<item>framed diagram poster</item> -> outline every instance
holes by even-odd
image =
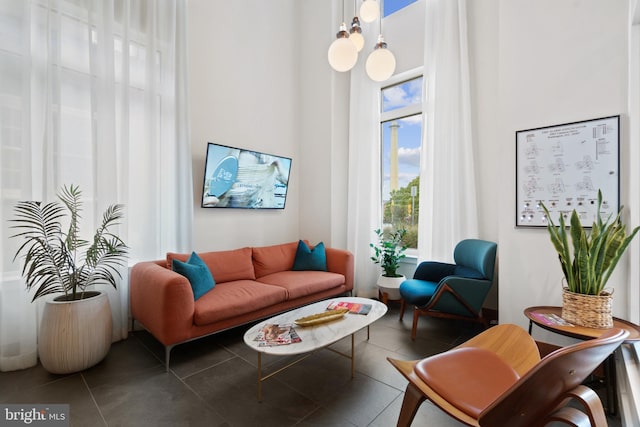
[[[536,227],[548,225],[541,203],[547,207],[554,223],[558,223],[560,214],[568,222],[573,210],[577,210],[583,226],[591,227],[596,217],[598,191],[602,191],[603,201],[601,211],[604,220],[610,213],[617,214],[619,207],[619,159],[620,115],[602,118],[520,131],[516,131],[516,226]]]

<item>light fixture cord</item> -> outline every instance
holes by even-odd
[[[379,23],[379,34],[382,35],[382,25],[383,13],[384,7],[383,9],[384,1],[385,0],[379,0],[380,4]]]

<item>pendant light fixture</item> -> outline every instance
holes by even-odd
[[[377,82],[381,82],[386,80],[392,76],[395,70],[396,64],[395,55],[387,48],[387,44],[384,40],[382,33],[382,13],[380,13],[379,24],[379,34],[378,39],[373,51],[369,55],[366,61],[365,67],[367,75],[373,80]],[[365,0],[363,4],[372,0]]]
[[[360,21],[357,15],[357,7],[356,0],[354,0],[354,16],[351,23],[350,34],[349,38],[356,46],[358,53],[362,50],[364,46],[364,38],[362,35],[362,30],[360,25]]]
[[[342,23],[334,41],[331,44],[328,51],[328,59],[329,63],[334,70],[341,72],[349,71],[356,64],[358,57],[358,50],[353,41],[349,39],[349,33],[347,30],[344,20],[344,0],[342,2]]]
[[[380,10],[377,0],[363,0],[360,9],[360,15],[363,21],[364,22],[369,23],[374,21],[380,17]]]

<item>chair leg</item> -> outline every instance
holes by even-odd
[[[565,407],[556,411],[544,419],[545,425],[554,422],[560,422],[571,427],[599,427],[602,425],[592,425],[589,421],[589,417],[584,413],[575,408],[569,407]],[[606,424],[603,425],[606,427]]]
[[[598,395],[591,388],[581,385],[567,393],[568,397],[573,398],[582,404],[592,426],[608,426],[606,417],[602,403]]]
[[[403,319],[405,308],[406,303],[404,299],[401,299],[400,315],[399,320],[402,321]]]
[[[411,336],[411,339],[414,340],[416,339],[417,331],[417,326],[419,315],[419,310],[416,306],[414,309],[413,320]]]
[[[397,427],[410,427],[419,407],[423,403],[426,398],[413,384],[409,383],[406,389],[400,413],[398,420]]]

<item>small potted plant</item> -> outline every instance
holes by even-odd
[[[64,374],[83,370],[101,361],[107,355],[112,339],[112,320],[108,297],[105,293],[91,290],[90,285],[107,284],[116,287],[116,277],[122,277],[118,269],[125,266],[128,249],[124,242],[109,230],[122,218],[123,205],[110,205],[103,214],[102,222],[95,232],[91,243],[79,237],[79,223],[82,204],[81,192],[76,185],[62,188],[58,195],[60,202],[43,203],[36,201],[21,201],[14,207],[15,217],[12,228],[19,231],[11,237],[23,240],[15,255],[14,260],[20,256],[24,258],[22,273],[26,281],[27,292],[35,289],[32,301],[48,295],[61,294],[46,301],[38,336],[38,354],[43,367],[51,373]],[[68,228],[63,228],[62,219],[66,221]]]
[[[407,248],[403,243],[403,239],[408,231],[404,227],[393,231],[384,232],[381,228],[374,231],[378,238],[378,243],[370,243],[370,247],[374,249],[374,255],[370,258],[375,263],[380,265],[383,271],[378,280],[379,292],[382,300],[386,303],[387,299],[396,300],[400,299],[399,288],[400,284],[405,280],[404,276],[398,273],[399,264],[400,260],[406,257],[405,252]]]
[[[604,222],[601,216],[602,194],[598,190],[597,203],[597,216],[589,234],[582,226],[578,213],[574,209],[571,215],[568,230],[564,218],[560,214],[558,226],[554,223],[547,208],[542,205],[548,221],[547,226],[551,241],[557,251],[566,282],[563,292],[563,302],[562,317],[572,323],[583,326],[601,328],[609,328],[613,326],[611,310],[612,292],[606,290],[605,286],[612,273],[631,241],[640,229],[640,226],[636,227],[627,236],[626,227],[621,221],[622,206],[613,220],[609,216]]]

